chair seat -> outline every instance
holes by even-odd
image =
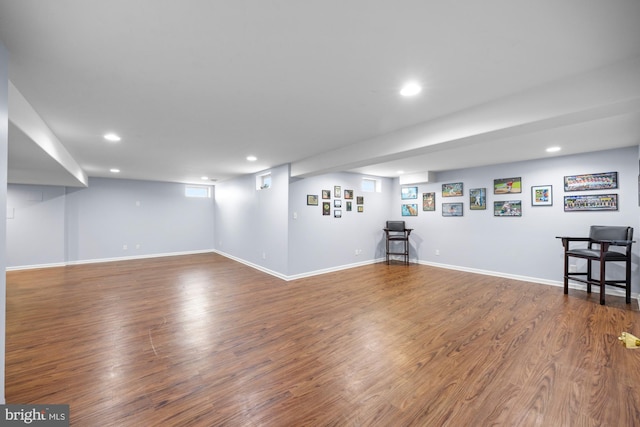
[[[567,256],[571,256],[598,259],[600,258],[600,251],[591,249],[574,249],[567,251]],[[605,259],[609,261],[619,260],[620,261],[625,261],[627,257],[624,253],[613,251],[608,251],[604,253]]]

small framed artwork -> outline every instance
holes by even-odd
[[[618,188],[618,172],[608,172],[606,173],[601,173],[566,176],[564,178],[564,190],[568,192],[571,191],[599,190],[612,189]]]
[[[352,190],[345,189],[344,192],[344,198],[347,199],[353,199],[354,193],[354,191]]]
[[[331,191],[329,190],[322,190],[322,199],[331,199]]]
[[[318,206],[318,195],[307,195],[307,205],[310,206]]]
[[[516,177],[512,178],[508,178],[494,179],[494,194],[502,194],[521,193],[522,191],[521,177]]]
[[[453,197],[462,196],[463,194],[463,185],[462,181],[457,183],[452,183],[442,184],[442,197]]]
[[[364,202],[364,197],[362,196],[357,196],[356,201],[356,202],[358,205],[362,205]]]
[[[403,216],[417,216],[418,214],[418,205],[416,204],[403,204],[401,209],[402,215]]]
[[[505,217],[505,216],[514,217],[522,217],[522,205],[521,200],[509,200],[507,201],[494,201],[494,216]]]
[[[402,187],[401,190],[401,199],[405,200],[410,199],[417,199],[418,189],[418,187]]]
[[[352,210],[352,201],[347,201],[346,204],[346,211],[351,212]]]
[[[342,186],[334,186],[334,198],[340,198],[342,196],[341,187]]]
[[[540,186],[531,186],[531,202],[532,206],[552,206],[553,202],[552,191],[552,185],[544,185]]]
[[[364,206],[360,205],[358,206],[357,207],[357,212],[362,213],[363,211],[363,207]]]
[[[463,203],[457,202],[459,203],[442,203],[442,216],[444,217],[463,216]]]
[[[432,192],[428,193],[423,193],[423,211],[435,211],[435,202],[436,204],[435,196],[435,192]]]
[[[338,199],[334,199],[334,208],[341,208],[342,206],[342,200]]]
[[[341,218],[342,216],[342,211],[340,209],[336,209],[335,211],[334,209],[334,217],[337,218]]]
[[[322,204],[323,210],[323,215],[330,215],[330,202],[323,202],[323,206]]]
[[[486,188],[476,188],[469,190],[470,204],[469,210],[486,210]]]
[[[582,195],[564,196],[564,212],[589,211],[618,211],[618,194],[594,194],[592,195]]]

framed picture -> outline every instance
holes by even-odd
[[[592,195],[580,195],[564,196],[564,212],[589,211],[618,211],[618,194],[594,194]]]
[[[470,204],[469,209],[472,210],[486,210],[486,188],[477,188],[471,189],[469,191]]]
[[[544,185],[540,186],[531,186],[531,202],[532,206],[552,206],[553,202],[552,191],[552,185]]]
[[[565,176],[564,179],[564,190],[568,192],[571,191],[600,190],[618,188],[618,172],[608,172],[607,173],[585,174],[581,175]]]
[[[331,199],[331,191],[329,190],[322,190],[322,199]]]
[[[442,216],[444,217],[459,216],[463,216],[463,203],[459,202],[455,203],[442,203]]]
[[[330,202],[323,202],[322,208],[323,206],[322,212],[323,210],[323,215],[330,215]]]
[[[346,204],[346,211],[350,212],[351,210],[352,212],[352,203],[351,201],[347,201]]]
[[[342,216],[342,211],[340,209],[336,209],[335,211],[334,209],[334,217],[337,218],[341,218]]]
[[[462,181],[457,183],[452,183],[442,184],[442,197],[453,197],[462,196],[463,194],[463,185]]]
[[[435,196],[435,192],[432,192],[428,193],[423,193],[423,211],[435,211],[435,205],[436,201]]]
[[[515,177],[513,178],[508,178],[494,179],[494,194],[501,194],[522,193],[521,177]]]
[[[418,187],[402,187],[401,190],[401,199],[405,200],[408,199],[417,199]]]
[[[334,199],[334,208],[341,208],[342,206],[342,200],[338,199]]]
[[[364,202],[364,197],[362,196],[357,196],[356,202],[358,205],[362,205]]]
[[[344,192],[344,198],[347,199],[353,199],[354,191],[352,190],[345,189]]]
[[[318,195],[307,195],[307,205],[312,206],[317,206],[318,204]]]
[[[518,217],[522,216],[522,205],[521,200],[509,200],[507,201],[494,201],[494,216],[498,216],[502,217],[507,216],[514,217]]]
[[[341,187],[342,186],[334,186],[334,198],[340,198],[342,196]]]
[[[357,206],[357,212],[362,213],[363,211],[363,206],[359,205],[361,206]]]
[[[402,211],[402,216],[417,216],[418,214],[418,205],[416,204],[403,204],[402,206],[401,213]]]

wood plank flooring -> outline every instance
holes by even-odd
[[[600,306],[597,295],[573,290],[563,296],[562,288],[429,267],[377,264],[286,282],[212,253],[195,255],[12,272],[7,272],[6,403],[69,403],[72,426],[629,426],[640,425],[640,350],[624,349],[616,339],[623,330],[640,336],[640,315],[636,301],[627,306],[622,298],[607,296],[607,305]]]

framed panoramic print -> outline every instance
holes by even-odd
[[[417,199],[418,189],[418,187],[402,187],[401,190],[401,199],[405,200],[408,199]]]
[[[564,178],[564,190],[568,192],[573,191],[599,190],[612,189],[618,188],[618,172],[608,172],[606,173],[601,173],[566,176]]]
[[[518,217],[522,216],[522,205],[521,200],[509,200],[507,201],[494,201],[494,216],[505,217],[503,216]]]
[[[532,206],[552,206],[553,202],[552,191],[552,185],[544,185],[540,186],[531,186],[531,202]]]
[[[476,188],[469,190],[470,204],[469,210],[486,210],[486,188]]]
[[[417,216],[418,214],[418,205],[416,204],[403,204],[401,209],[402,215],[403,216]]]
[[[462,196],[463,194],[463,185],[462,181],[457,183],[452,183],[442,184],[442,197],[453,197]]]
[[[494,179],[494,194],[501,194],[522,193],[521,177],[515,177],[513,178],[508,178]]]
[[[463,216],[463,203],[459,202],[457,203],[442,203],[442,216],[445,217],[459,216]]]
[[[564,196],[564,212],[589,211],[618,211],[618,194],[592,194],[590,195],[580,195]]]
[[[312,206],[318,206],[318,196],[316,195],[307,195],[307,205]]]
[[[435,192],[432,192],[428,193],[423,193],[423,211],[435,211],[435,205],[436,201],[435,196]]]

